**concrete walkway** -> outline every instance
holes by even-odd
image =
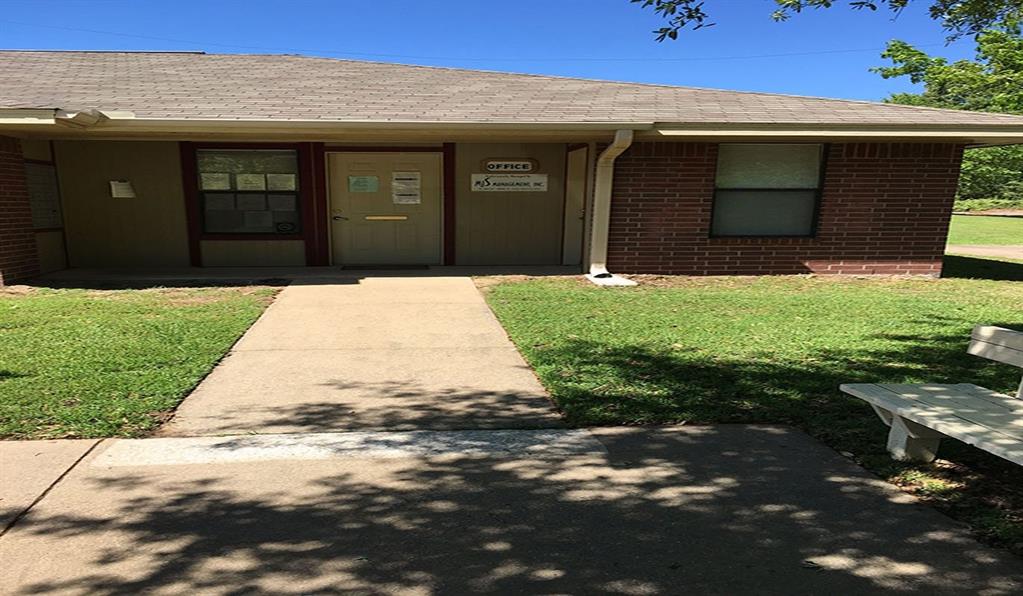
[[[393,430],[519,428],[557,427],[562,423],[546,393],[507,336],[468,276],[365,276],[338,276],[321,284],[309,279],[289,285],[200,386],[184,401],[160,434],[166,436],[388,429]]]
[[[1010,555],[979,545],[961,528],[798,431],[784,428],[721,425],[712,427],[628,428],[528,431],[456,432],[352,434],[104,441],[0,540],[1,592],[8,594],[611,594],[875,594],[882,591],[927,594],[1019,594],[1023,587],[1023,563]]]
[[[948,245],[946,248],[946,254],[984,257],[1003,258],[1019,260],[1023,260],[1023,245]]]

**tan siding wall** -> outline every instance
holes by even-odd
[[[561,144],[457,144],[456,152],[456,259],[459,264],[473,265],[532,264],[559,264],[562,259],[562,225],[564,198],[565,145]],[[483,173],[482,162],[489,158],[508,158],[529,157],[540,162],[536,173],[548,173],[548,192],[471,192],[471,173]]]
[[[201,241],[202,265],[208,266],[305,266],[305,242],[301,240],[244,241],[240,240],[216,241]]]
[[[29,139],[22,139],[21,142],[23,157],[27,159],[42,161],[52,161],[52,156],[50,141]]]
[[[64,244],[63,232],[59,231],[54,231],[38,232],[35,233],[40,272],[46,273],[67,268],[66,256]]]
[[[70,262],[73,267],[151,267],[184,266],[189,265],[187,233],[178,144],[173,142],[79,141],[60,141],[55,144]],[[133,199],[114,199],[110,197],[109,180],[128,180],[133,184],[137,197]]]

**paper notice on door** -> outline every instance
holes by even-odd
[[[421,172],[392,172],[392,200],[393,204],[421,204]]]
[[[379,188],[379,177],[371,175],[350,175],[348,178],[348,190],[352,193],[369,193],[378,192]]]

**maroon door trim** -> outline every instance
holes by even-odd
[[[455,264],[456,258],[456,204],[455,143],[444,143],[443,148],[443,162],[442,166],[443,174],[443,264],[450,266]]]

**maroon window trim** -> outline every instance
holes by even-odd
[[[206,240],[229,241],[264,240],[304,240],[306,249],[306,265],[316,264],[321,248],[318,242],[319,230],[316,199],[316,175],[313,143],[251,143],[237,142],[223,143],[186,141],[180,143],[181,163],[189,241],[190,262],[192,266],[201,267],[201,241]],[[241,234],[207,233],[202,232],[196,156],[200,149],[256,150],[284,149],[297,151],[299,178],[298,194],[302,211],[302,232],[298,234]]]

